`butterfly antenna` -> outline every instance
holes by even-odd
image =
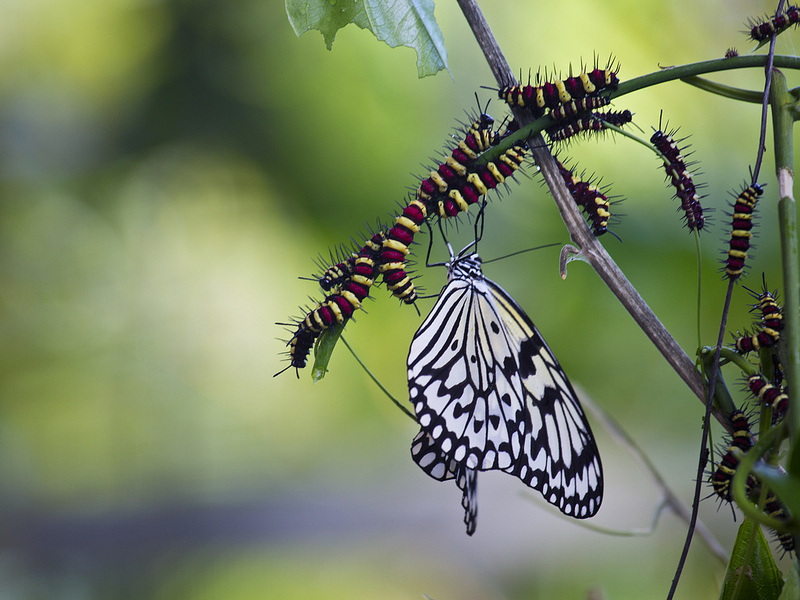
[[[475,250],[477,253],[477,244],[482,238],[483,233],[484,229],[485,219],[485,210],[487,203],[485,199],[482,203],[478,213],[475,220],[475,235],[474,240]]]
[[[427,253],[426,258],[426,267],[434,266],[430,262],[430,257],[432,252],[433,240],[433,230],[428,221],[424,221],[429,231],[429,241]]]
[[[487,260],[481,261],[485,264],[508,258],[524,253],[528,252],[542,249],[555,246],[561,245],[560,241],[535,247],[525,249],[508,254],[498,257]]]
[[[450,245],[447,239],[444,229],[442,222],[443,224],[443,219],[439,218],[438,224],[442,238],[448,246]]]
[[[430,239],[426,259],[426,267],[446,266],[449,263],[441,262],[431,263],[430,259],[432,251],[433,241],[433,230],[429,222],[426,221],[426,224],[429,230],[429,235]],[[446,238],[442,229],[441,218],[439,221],[439,227],[445,242],[449,249],[450,245]],[[452,256],[452,249],[451,251],[451,258]]]

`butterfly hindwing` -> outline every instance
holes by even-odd
[[[467,527],[467,534],[471,535],[475,532],[477,521],[477,471],[460,466],[454,461],[448,459],[441,454],[430,436],[421,430],[414,439],[411,446],[412,458],[429,476],[440,481],[455,479],[457,485],[462,491],[462,506],[465,510],[464,522]]]
[[[566,514],[581,518],[595,515],[602,498],[602,470],[595,442],[577,397],[557,360],[529,318],[510,296],[481,274],[479,256],[474,254],[456,259],[451,263],[448,283],[443,289],[435,306],[413,339],[408,360],[409,391],[422,431],[430,436],[429,446],[437,448],[442,457],[468,469],[505,471],[518,477]]]

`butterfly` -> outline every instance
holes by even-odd
[[[474,252],[464,255],[469,246],[447,263],[448,279],[433,308],[413,337],[407,361],[409,393],[421,430],[412,444],[412,459],[430,476],[440,480],[455,478],[464,494],[465,522],[474,531],[477,508],[475,493],[477,471],[499,470],[517,477],[565,514],[577,518],[591,518],[600,507],[603,491],[602,467],[595,440],[575,392],[558,361],[526,313],[500,286],[483,276],[480,257]]]

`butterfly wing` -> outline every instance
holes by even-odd
[[[590,517],[596,513],[602,500],[603,490],[602,467],[597,446],[587,419],[573,388],[555,356],[528,316],[502,288],[487,279],[486,283],[491,291],[498,316],[503,325],[503,339],[518,351],[516,364],[504,369],[502,375],[510,378],[516,375],[520,378],[524,392],[524,421],[523,448],[513,466],[503,470],[518,477],[529,486],[540,491],[546,500],[566,514],[580,518]]]
[[[465,510],[464,522],[467,527],[467,534],[471,535],[475,532],[477,521],[477,471],[460,466],[454,461],[443,456],[430,436],[421,430],[412,442],[411,451],[413,460],[431,477],[440,481],[455,479],[457,485],[462,491],[462,506]]]
[[[566,514],[581,518],[595,514],[602,498],[602,471],[598,453],[590,428],[573,389],[556,359],[527,315],[499,286],[479,275],[466,276],[457,270],[412,341],[408,362],[409,392],[422,430],[429,435],[443,456],[469,469],[484,470],[499,469],[518,477]]]

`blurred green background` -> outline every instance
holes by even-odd
[[[664,597],[683,543],[685,526],[669,514],[650,537],[621,538],[594,533],[560,517],[513,478],[492,473],[481,476],[479,529],[473,539],[464,535],[458,489],[429,479],[408,457],[415,428],[373,385],[343,346],[337,349],[328,378],[317,384],[282,369],[286,322],[320,292],[314,283],[297,279],[315,272],[314,258],[389,216],[474,102],[473,91],[494,81],[455,3],[438,3],[436,14],[445,36],[452,74],[417,80],[413,50],[389,48],[352,26],[340,32],[330,53],[317,31],[295,38],[281,2],[201,0],[6,0],[0,8],[0,593],[3,598],[293,598],[581,598],[594,589],[610,599]],[[557,247],[487,265],[486,273],[510,292],[538,324],[577,387],[621,421],[685,501],[691,497],[701,427],[701,407],[587,265],[572,262],[566,282],[557,275]],[[486,2],[485,13],[513,68],[562,68],[615,54],[624,80],[665,66],[721,57],[730,46],[746,53],[745,19],[774,10],[772,3],[735,1],[648,3],[613,0],[562,3]],[[691,357],[697,345],[695,245],[682,224],[657,162],[638,145],[610,139],[570,147],[581,168],[600,174],[625,201],[613,208],[624,216],[604,245]],[[714,341],[724,292],[718,270],[730,191],[744,183],[756,154],[759,107],[739,105],[675,82],[622,99],[647,137],[663,116],[691,140],[715,224],[703,238],[702,343]],[[544,243],[568,241],[555,207],[530,168],[529,177],[490,204],[481,252],[486,259]],[[421,318],[379,289],[346,337],[390,389],[403,400],[406,348]],[[649,478],[627,451],[595,424],[606,473],[606,499],[595,523],[624,530],[646,527],[660,498]],[[768,182],[750,285],[766,270],[770,287],[780,286],[773,160],[767,155],[762,180]],[[698,540],[693,545],[678,598],[715,598],[724,568]],[[700,515],[727,548],[736,533],[730,511],[707,499]],[[737,287],[730,329],[749,327],[748,296]],[[723,73],[716,79],[742,87],[761,87],[762,72]],[[420,284],[432,294],[445,282],[443,269],[421,269]],[[464,245],[472,233],[469,225],[452,234],[454,246]],[[778,40],[778,53],[795,53],[790,34]],[[506,111],[494,100],[488,110],[499,119]],[[737,374],[729,372],[729,385],[738,394]]]

